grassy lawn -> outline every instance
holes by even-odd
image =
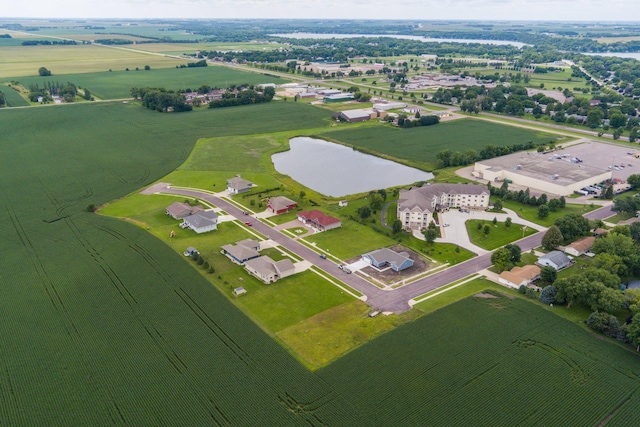
[[[626,212],[616,214],[613,216],[605,219],[607,220],[605,221],[615,224],[619,223],[619,222],[627,220],[633,217],[634,215],[630,213]]]
[[[574,257],[573,260],[575,264],[558,272],[557,277],[558,279],[562,278],[566,278],[572,275],[580,273],[582,269],[586,268],[593,262],[592,258],[585,256],[581,256],[577,257]]]
[[[415,304],[413,307],[425,313],[430,313],[458,301],[488,289],[494,290],[505,294],[509,289],[484,278],[477,278],[458,286],[452,287],[447,291]],[[440,289],[433,292],[434,293],[442,290]]]
[[[492,250],[523,238],[523,234],[522,225],[514,224],[507,228],[503,222],[498,222],[495,227],[491,221],[487,220],[469,220],[465,223],[471,242],[476,245],[487,250]],[[524,237],[528,236],[538,231],[528,226],[524,232]],[[490,227],[490,231],[488,235],[484,234],[483,229],[486,224]],[[481,230],[478,229],[478,224],[481,224]]]
[[[434,180],[431,182],[438,183],[471,183],[476,182],[462,177],[456,174],[456,170],[461,168],[458,166],[438,169],[433,172],[435,176]]]
[[[385,214],[386,222],[388,225],[392,225],[393,223],[397,218],[397,202],[393,202],[388,204]]]
[[[318,248],[325,249],[331,254],[343,260],[349,259],[376,249],[392,245],[395,241],[391,238],[379,233],[364,225],[349,221],[343,223],[342,227],[325,232],[314,234],[305,238],[306,241],[315,243]]]
[[[546,142],[556,138],[550,134],[483,121],[468,119],[447,122],[432,126],[407,129],[400,129],[384,124],[379,124],[375,126],[332,131],[323,135],[352,146],[408,162],[430,170],[435,168],[437,153],[446,149],[456,152],[471,149],[480,150],[489,144],[501,146],[531,141],[538,142]]]
[[[367,317],[372,308],[359,301],[354,301],[333,308],[287,328],[276,334],[293,352],[302,358],[301,362],[309,368],[314,370],[324,366],[348,352],[382,334],[401,325],[412,321],[421,316],[422,312],[414,309],[400,315],[378,316],[373,318]]]
[[[311,271],[306,271],[280,280],[270,285],[261,284],[256,287],[252,287],[247,294],[237,298],[236,303],[253,318],[257,320],[272,333],[277,333],[290,326],[295,325],[317,314],[349,302],[354,301],[353,297],[334,286],[321,277]],[[285,344],[289,344],[286,339]]]
[[[549,212],[548,217],[542,219],[538,217],[538,207],[536,206],[525,205],[513,200],[503,200],[503,207],[514,211],[522,218],[543,226],[548,227],[554,224],[557,219],[569,214],[576,214],[581,215],[601,207],[597,205],[589,205],[573,204],[567,203],[565,207],[555,212]]]

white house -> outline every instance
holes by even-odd
[[[569,257],[563,253],[559,251],[552,251],[538,258],[537,264],[541,266],[552,266],[555,270],[559,270],[568,266],[572,263]]]
[[[188,228],[194,231],[199,234],[215,230],[217,229],[218,216],[215,212],[211,210],[212,211],[200,211],[183,219],[183,223],[181,224],[181,228]]]
[[[566,246],[564,252],[567,254],[574,256],[579,256],[589,251],[595,240],[595,236],[588,236],[577,240]]]
[[[247,180],[242,178],[239,175],[228,180],[227,181],[227,190],[229,194],[237,194],[241,193],[246,192],[252,189],[254,185],[253,183]]]
[[[532,282],[540,277],[540,267],[533,265],[526,265],[522,267],[515,266],[509,271],[505,271],[500,274],[498,282],[514,288],[518,288],[522,285],[528,286]]]

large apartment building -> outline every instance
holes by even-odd
[[[403,228],[407,230],[420,229],[425,229],[433,219],[433,214],[438,210],[450,208],[459,208],[482,209],[487,208],[489,204],[489,191],[483,185],[465,184],[426,184],[421,187],[416,187],[409,190],[400,190],[396,216],[402,221]]]

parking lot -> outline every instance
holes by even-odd
[[[581,165],[605,171],[609,169],[612,173],[612,178],[626,181],[629,175],[636,174],[640,174],[640,159],[633,156],[636,152],[640,157],[640,149],[591,141],[576,145],[547,154],[550,158],[553,155],[565,156],[561,160],[569,161],[576,157],[582,160]]]

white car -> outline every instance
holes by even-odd
[[[443,227],[448,227],[451,225],[449,223],[445,223],[444,222]]]

